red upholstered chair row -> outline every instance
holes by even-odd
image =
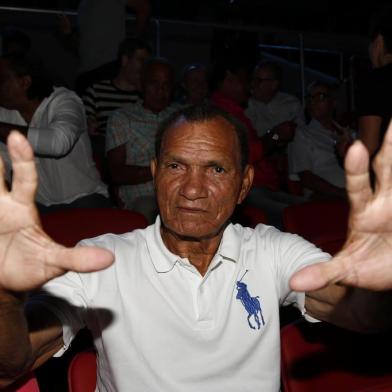
[[[82,239],[95,237],[107,233],[121,234],[139,228],[143,228],[148,225],[147,220],[142,214],[128,210],[104,208],[76,208],[74,209],[66,209],[42,215],[41,220],[44,230],[56,241],[66,246],[73,246]]]
[[[341,247],[346,239],[347,231],[347,226],[349,210],[349,204],[343,201],[335,200],[337,201],[318,201],[295,205],[285,208],[283,217],[285,230],[292,233],[298,234],[326,251],[332,254],[336,253]]]
[[[392,363],[389,358],[392,347],[391,339],[387,336],[370,336],[357,334],[323,323],[312,324],[305,321],[301,321],[282,328],[281,333],[281,360],[282,382],[284,392],[371,392],[392,392]]]
[[[97,372],[96,355],[93,350],[87,350],[76,354],[73,358],[69,366],[68,371],[68,382],[69,392],[94,392],[96,386]]]

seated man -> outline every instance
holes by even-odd
[[[303,202],[303,197],[289,194],[280,190],[280,180],[278,170],[272,159],[273,154],[288,142],[281,138],[276,141],[274,133],[268,133],[259,138],[251,122],[245,113],[243,108],[247,101],[249,90],[249,79],[250,75],[249,68],[240,61],[238,62],[233,55],[232,57],[214,65],[212,72],[212,84],[213,92],[210,100],[219,107],[234,116],[245,125],[248,130],[248,134],[250,145],[250,162],[254,167],[255,174],[252,188],[249,193],[246,202],[252,206],[262,209],[267,215],[268,223],[280,229],[283,229],[283,211],[287,206]]]
[[[45,80],[41,71],[25,60],[13,57],[2,57],[0,62],[0,152],[5,161],[9,182],[11,177],[11,166],[6,149],[5,142],[10,130],[17,129],[27,136],[34,150],[40,180],[36,197],[39,208],[43,211],[49,211],[55,209],[75,207],[111,207],[106,187],[101,181],[97,170],[92,159],[91,147],[87,132],[86,120],[82,103],[76,94],[64,88],[53,88],[52,84]]]
[[[137,102],[140,98],[140,75],[143,64],[149,56],[150,50],[148,46],[144,41],[137,39],[126,39],[120,45],[118,57],[120,68],[117,74],[113,79],[97,81],[87,88],[83,96],[83,100],[86,110],[88,129],[92,143],[94,153],[104,156],[105,135],[108,117],[113,111],[129,104]]]
[[[169,119],[157,134],[156,156],[151,163],[160,214],[153,226],[122,235],[108,234],[85,242],[73,249],[65,248],[53,242],[42,230],[33,203],[36,176],[31,151],[25,139],[17,133],[11,134],[8,145],[16,172],[11,194],[2,187],[0,197],[0,268],[0,381],[2,386],[42,363],[54,354],[61,355],[81,327],[86,325],[92,330],[98,357],[97,390],[140,391],[235,392],[245,390],[280,391],[279,304],[296,303],[304,314],[362,332],[372,332],[390,327],[391,320],[388,312],[392,294],[361,291],[334,284],[315,292],[293,292],[289,285],[291,276],[305,266],[323,261],[327,264],[330,256],[298,236],[280,232],[273,227],[260,225],[253,229],[231,224],[230,217],[236,204],[243,201],[252,183],[253,169],[248,164],[246,130],[223,111],[204,106],[187,108]],[[392,252],[390,221],[392,213],[392,198],[371,191],[362,166],[358,166],[358,149],[354,149],[348,160],[348,180],[351,184],[352,208],[347,242],[342,253],[346,263],[351,258],[359,263]],[[389,156],[380,154],[378,170],[380,186],[390,194]],[[30,299],[24,314],[25,293],[41,287],[46,291]],[[376,207],[383,203],[383,217],[379,216]],[[361,188],[354,187],[360,173],[362,181]],[[381,298],[389,300],[381,312]],[[364,209],[368,211],[365,222],[361,214]],[[380,245],[379,234],[385,238]]]
[[[282,75],[282,70],[276,63],[265,61],[261,61],[254,69],[251,88],[251,97],[248,102],[248,106],[246,110],[246,114],[251,121],[257,132],[258,136],[262,136],[269,132],[276,136],[274,137],[288,142],[293,139],[296,126],[303,124],[303,110],[300,101],[292,95],[280,91]]]
[[[179,98],[181,103],[191,105],[200,104],[206,101],[208,94],[207,69],[205,65],[197,63],[193,63],[195,64],[190,64],[184,67],[182,78],[181,86],[183,90],[183,96]]]
[[[174,81],[174,72],[171,66],[165,59],[153,59],[146,63],[142,71],[142,89],[143,101],[123,108],[113,113],[108,122],[106,138],[106,147],[110,178],[112,183],[119,186],[119,196],[125,208],[140,212],[151,222],[155,219],[157,211],[151,173],[149,163],[154,155],[155,136],[159,125],[171,114],[178,109],[178,105],[170,104],[171,100]]]
[[[327,197],[346,198],[345,183],[345,177],[344,170],[340,163],[335,146],[338,139],[339,135],[345,131],[342,127],[333,120],[334,113],[336,105],[335,90],[335,86],[322,82],[314,82],[309,88],[309,94],[307,100],[307,108],[311,117],[310,123],[298,129],[292,147],[289,152],[291,154],[289,158],[290,172],[299,176],[300,180],[308,195]]]

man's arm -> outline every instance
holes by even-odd
[[[55,97],[51,103],[50,114],[50,119],[48,125],[44,127],[37,128],[30,126],[28,130],[28,137],[33,149],[36,154],[50,157],[59,158],[68,154],[72,149],[82,133],[85,132],[87,127],[84,106],[80,99],[73,93],[69,91]]]
[[[52,314],[45,309],[34,306],[30,306],[26,311],[25,307],[24,294],[13,293],[9,291],[0,289],[0,307],[1,311],[0,326],[0,339],[2,343],[0,353],[0,387],[6,386],[29,371],[33,370],[50,358],[62,347],[62,328],[58,319]]]
[[[26,126],[17,125],[4,122],[0,122],[0,141],[4,143],[6,143],[9,135],[12,130],[16,130],[25,135],[27,135],[27,133],[28,127]]]
[[[11,191],[8,191],[4,183],[2,162],[0,158],[0,372],[1,384],[8,384],[28,370],[42,363],[59,349],[62,335],[59,321],[47,311],[39,308],[29,308],[27,320],[24,314],[25,293],[35,290],[54,278],[64,274],[69,270],[80,272],[96,271],[108,267],[113,261],[113,255],[107,250],[91,247],[66,248],[54,242],[42,229],[38,213],[34,203],[34,198],[38,180],[35,168],[33,152],[25,137],[17,132],[12,132],[8,139],[8,151],[12,162],[13,176]]]
[[[316,319],[325,321],[343,328],[362,333],[375,333],[384,332],[390,329],[392,325],[392,319],[390,316],[390,310],[392,306],[392,292],[374,292],[367,290],[336,285],[332,284],[322,289],[306,293],[305,306],[308,314]]]
[[[307,170],[302,172],[298,173],[303,187],[310,189],[319,194],[324,195],[341,198],[346,198],[346,191],[342,188],[336,187],[317,175]]]
[[[376,152],[379,146],[380,142],[380,131],[382,122],[382,118],[379,116],[373,115],[371,116],[361,116],[359,119],[359,138],[365,146],[369,152],[369,156],[372,157]]]
[[[152,176],[151,171],[149,166],[145,167],[144,166],[128,165],[126,163],[126,148],[124,144],[108,151],[107,155],[110,175],[112,182],[116,185],[122,185],[124,184],[131,185],[144,183],[152,180]]]

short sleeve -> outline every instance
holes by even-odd
[[[122,110],[115,111],[109,118],[107,126],[106,137],[106,144],[105,148],[106,152],[125,144],[129,141],[129,121],[126,115]]]
[[[63,339],[64,345],[54,356],[60,356],[66,351],[79,330],[83,328],[86,324],[87,310],[89,302],[83,288],[81,279],[78,273],[69,272],[58,278],[52,280],[43,286],[42,291],[30,299],[31,302],[38,303],[56,316],[61,322],[63,330]]]
[[[289,165],[289,170],[290,174],[297,174],[307,170],[312,171],[313,168],[308,140],[306,138],[300,128],[296,133],[295,139],[291,144],[288,150],[289,155],[288,159]]]
[[[288,233],[283,233],[276,229],[271,227],[265,234],[267,237],[267,246],[273,250],[272,264],[272,268],[274,272],[280,305],[284,306],[293,304],[311,321],[309,316],[306,316],[305,301],[305,293],[292,291],[289,284],[291,278],[293,274],[308,265],[321,262],[325,262],[330,260],[331,256],[320,249],[300,236]]]

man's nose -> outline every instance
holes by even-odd
[[[191,170],[184,176],[180,192],[182,196],[189,200],[195,200],[207,197],[208,193],[207,186],[207,180],[202,172],[198,170]]]

